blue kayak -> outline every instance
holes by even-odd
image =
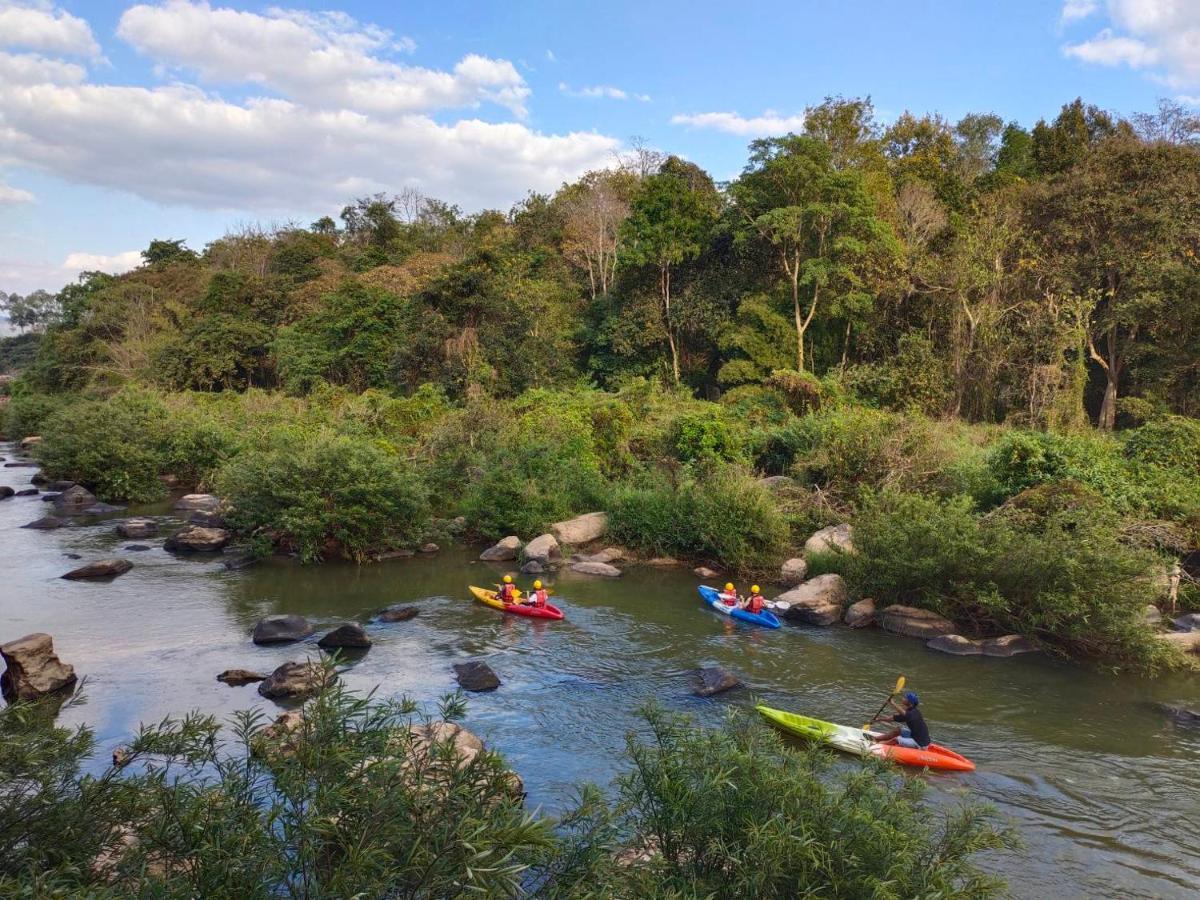
[[[720,600],[718,590],[708,586],[700,586],[698,589],[701,597],[712,608],[735,619],[770,628],[780,628],[781,624],[777,617],[767,609],[758,615],[735,606],[731,607]]]

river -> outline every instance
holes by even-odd
[[[217,673],[235,667],[267,671],[316,647],[254,647],[248,635],[259,616],[300,612],[319,626],[369,618],[390,603],[414,603],[421,611],[413,621],[370,627],[375,646],[343,674],[348,685],[430,704],[455,687],[452,662],[485,658],[504,682],[498,692],[471,696],[466,724],[503,753],[527,784],[530,802],[552,812],[569,800],[573,784],[589,780],[605,785],[620,768],[625,733],[638,726],[636,708],[651,699],[716,725],[730,706],[750,706],[754,700],[852,725],[870,716],[900,673],[920,694],[936,740],[972,757],[979,769],[971,775],[924,775],[941,797],[963,790],[995,805],[1023,834],[1026,850],[986,859],[1020,897],[1194,897],[1200,871],[1200,730],[1174,726],[1154,704],[1163,701],[1200,707],[1200,678],[1179,676],[1155,681],[1111,674],[1031,656],[1008,660],[949,657],[925,650],[920,641],[839,627],[767,630],[738,624],[702,606],[690,571],[630,568],[619,581],[561,575],[554,584],[568,620],[539,622],[501,614],[469,600],[467,584],[493,584],[501,570],[474,561],[475,552],[449,547],[437,555],[364,566],[333,564],[304,567],[279,559],[238,571],[226,571],[219,559],[175,557],[161,549],[162,538],[133,542],[115,536],[112,519],[46,532],[19,528],[50,510],[37,496],[0,500],[0,642],[39,630],[53,634],[57,653],[87,679],[85,704],[65,709],[62,723],[90,723],[106,753],[145,722],[193,709],[222,714],[251,706],[277,712],[250,687],[230,688],[214,680]],[[691,697],[693,669],[713,661],[738,672],[748,687],[707,701]],[[67,553],[89,560],[120,554],[136,563],[133,571],[109,583],[68,582],[58,577],[78,564]],[[2,468],[0,483],[25,489],[34,468]],[[149,552],[124,552],[130,543],[151,545]],[[170,516],[164,505],[134,511]],[[14,447],[0,444],[0,456],[14,460]]]

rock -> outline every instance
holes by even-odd
[[[132,518],[116,525],[116,533],[124,538],[135,539],[153,537],[158,533],[158,523],[154,519],[146,518]]]
[[[218,528],[223,529],[227,527],[227,519],[222,515],[215,512],[203,510],[192,510],[187,517],[187,523],[208,528]]]
[[[129,552],[142,552],[151,550],[153,548],[147,545],[135,544],[124,546],[122,549]]]
[[[305,617],[299,615],[283,614],[264,617],[257,622],[253,630],[252,641],[258,645],[265,645],[296,642],[313,635],[314,629]]]
[[[1180,631],[1200,631],[1200,613],[1191,613],[1173,619],[1173,624],[1176,629]]]
[[[318,646],[324,649],[366,649],[371,647],[372,642],[362,625],[355,623],[345,623],[329,632],[319,639]]]
[[[65,580],[86,580],[114,578],[126,573],[134,567],[131,561],[118,558],[111,558],[97,561],[73,570],[61,576]]]
[[[1184,652],[1200,653],[1200,631],[1192,631],[1190,632],[1175,632],[1159,634],[1159,638]]]
[[[458,724],[436,721],[426,724],[409,726],[411,741],[404,749],[415,767],[421,771],[431,773],[426,780],[427,790],[439,791],[438,782],[446,780],[449,776],[443,772],[446,762],[450,762],[454,769],[463,770],[485,749],[482,740]],[[521,800],[525,793],[522,781],[516,773],[509,771],[505,776],[507,792],[515,800]],[[434,746],[444,747],[450,751],[444,755],[432,753]],[[485,787],[481,780],[480,787]]]
[[[385,561],[395,559],[405,559],[415,557],[415,551],[405,548],[401,548],[382,552],[373,557],[377,561]]]
[[[66,558],[74,560],[82,559],[82,555],[76,553],[72,553],[69,552],[61,554]]]
[[[767,476],[759,479],[758,483],[772,492],[776,492],[780,490],[794,485],[795,481],[791,477],[783,475],[776,475],[774,476]]]
[[[479,560],[484,561],[508,561],[515,560],[522,547],[522,541],[517,536],[508,536],[481,553]]]
[[[18,444],[20,450],[27,451],[43,442],[43,438],[41,436],[35,435],[24,437]]]
[[[79,485],[75,485],[61,493],[54,499],[53,503],[56,514],[63,515],[81,515],[85,509],[94,505],[99,501],[91,492]]]
[[[785,586],[790,587],[796,586],[803,582],[807,574],[808,567],[807,560],[799,557],[790,559],[783,563],[780,572],[780,583]]]
[[[531,560],[523,565],[520,570],[524,574],[540,574],[545,572],[545,567],[539,562],[535,560]]]
[[[191,525],[176,532],[169,537],[164,544],[164,548],[170,551],[181,552],[220,552],[229,543],[231,536],[229,532],[223,529]]]
[[[672,557],[656,557],[646,561],[645,565],[658,568],[672,568],[681,567],[682,563],[678,560]]]
[[[698,671],[699,685],[694,691],[695,696],[706,697],[744,686],[736,676],[719,666],[702,667]]]
[[[777,597],[772,607],[788,619],[810,625],[823,626],[832,624],[840,619],[848,596],[848,592],[842,577],[836,574],[826,574],[817,577]]]
[[[44,530],[56,529],[70,524],[67,520],[54,516],[45,516],[27,524],[21,527],[29,529]]]
[[[12,487],[4,485],[5,486],[0,486],[0,500],[7,499],[15,495],[15,491]]]
[[[928,639],[943,635],[955,634],[957,628],[954,623],[931,611],[900,605],[891,605],[877,613],[877,622],[884,629],[890,632],[915,638]]]
[[[439,552],[440,548],[438,544],[433,542],[428,542],[419,547],[419,552],[423,554],[435,554]]]
[[[55,501],[61,495],[57,493],[46,493],[40,498],[42,502],[46,502],[51,503]]]
[[[1023,636],[1012,634],[985,640],[981,642],[983,654],[990,657],[1001,658],[1006,658],[1025,653],[1037,652],[1039,648],[1031,641]]]
[[[126,767],[134,759],[135,753],[129,748],[123,745],[114,748],[112,755],[112,763],[113,767],[118,769]]]
[[[973,640],[957,634],[936,636],[926,642],[927,648],[948,654],[964,656],[973,655],[982,655],[984,651],[981,642]]]
[[[326,675],[324,667],[318,663],[287,662],[277,668],[259,685],[258,692],[264,697],[275,700],[288,699],[301,699],[315,694],[323,687]]]
[[[852,525],[846,524],[840,524],[821,529],[814,533],[805,543],[804,550],[805,555],[833,552],[854,553]]]
[[[250,554],[241,554],[223,560],[222,564],[225,569],[230,571],[248,568],[257,564],[261,561],[260,557]]]
[[[599,539],[605,534],[608,522],[606,512],[591,512],[562,522],[554,523],[551,527],[551,532],[559,543],[570,545],[583,545]]]
[[[174,503],[174,508],[178,510],[196,510],[210,512],[216,512],[221,507],[221,499],[211,494],[186,494]]]
[[[599,562],[577,562],[570,565],[570,571],[581,574],[605,577],[620,577],[622,573],[620,569],[608,564]]]
[[[865,598],[851,605],[846,611],[844,618],[845,624],[852,628],[862,628],[874,624],[876,616],[876,601],[871,598]]]
[[[1171,704],[1159,703],[1158,707],[1164,712],[1178,725],[1193,727],[1200,727],[1200,711],[1193,710],[1180,706],[1176,706]]]
[[[501,683],[498,677],[488,665],[481,661],[471,661],[464,663],[454,664],[453,668],[460,686],[466,691],[479,692],[486,692],[496,690]]]
[[[39,463],[31,461],[18,461],[14,462],[7,462],[3,464],[5,468],[33,468],[38,467]]]
[[[574,561],[583,562],[598,562],[610,564],[616,562],[624,560],[629,558],[629,553],[622,548],[616,547],[609,547],[592,554],[578,555],[574,557]]]
[[[82,510],[82,515],[94,516],[107,515],[125,510],[127,507],[100,502],[98,502]]]
[[[693,573],[698,579],[707,580],[718,578],[720,573],[713,569],[704,566],[700,566],[693,569]]]
[[[1158,607],[1152,604],[1147,604],[1144,609],[1143,616],[1143,620],[1147,625],[1156,626],[1160,624],[1162,620],[1161,612]]]
[[[420,608],[409,605],[391,606],[384,610],[376,617],[375,621],[386,623],[395,623],[409,620],[417,616]]]
[[[244,669],[230,669],[222,672],[215,678],[219,681],[231,686],[242,686],[253,683],[264,681],[267,677],[267,675]]]
[[[558,542],[552,534],[543,534],[533,539],[523,548],[522,556],[525,561],[534,561],[544,565],[552,560],[561,558],[561,552]]]
[[[20,497],[35,496],[39,495],[39,490],[36,488],[25,489],[16,491],[14,496]]]
[[[49,481],[48,477],[43,472],[39,471],[31,476],[30,481],[32,485],[42,486],[46,485]]]
[[[45,488],[47,491],[60,493],[68,490],[76,486],[76,483],[70,480],[59,480],[51,481],[44,478],[40,480],[45,483]],[[33,483],[38,483],[36,475]]]
[[[0,645],[0,656],[7,667],[0,677],[0,691],[7,702],[28,701],[72,687],[77,680],[72,666],[61,662],[55,653],[51,635],[44,633],[34,633]]]

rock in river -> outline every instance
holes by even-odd
[[[1011,634],[985,640],[981,642],[983,654],[990,657],[1007,658],[1021,654],[1039,651],[1039,647],[1027,638],[1020,635]]]
[[[373,643],[361,624],[355,623],[345,623],[329,632],[319,639],[318,646],[324,649],[368,649]]]
[[[1173,625],[1176,630],[1187,632],[1190,631],[1200,631],[1200,613],[1191,613],[1173,619]]]
[[[877,621],[883,629],[893,633],[916,638],[928,639],[943,635],[954,634],[957,629],[953,622],[928,610],[900,605],[892,605],[885,608],[877,614]]]
[[[419,612],[418,607],[409,605],[399,605],[386,608],[376,617],[376,621],[384,623],[395,623],[409,620],[417,616]]]
[[[23,526],[23,528],[39,530],[50,530],[59,528],[70,524],[68,520],[54,516],[46,516],[38,519]]]
[[[551,532],[558,542],[569,545],[582,545],[597,540],[605,534],[608,522],[606,512],[593,512],[578,516],[572,519],[556,523],[551,526]]]
[[[253,683],[264,681],[268,676],[257,672],[243,669],[230,669],[224,671],[217,676],[217,680],[231,686],[242,686]]]
[[[699,566],[693,569],[693,574],[698,578],[702,580],[710,580],[719,577],[719,572],[711,568],[704,566]]]
[[[525,560],[531,562],[536,562],[544,566],[552,560],[561,558],[561,552],[558,542],[552,534],[543,534],[533,539],[523,548],[522,555]]]
[[[501,562],[515,560],[522,546],[520,538],[516,536],[508,536],[481,553],[479,560],[484,561],[496,561]]]
[[[88,508],[96,504],[98,500],[90,491],[79,485],[74,485],[58,495],[53,502],[55,512],[59,515],[80,515]]]
[[[744,686],[736,676],[719,666],[708,666],[698,670],[699,685],[694,691],[695,696],[706,697]]]
[[[780,574],[780,583],[786,587],[793,587],[803,582],[807,574],[808,565],[805,559],[799,557],[786,560],[781,567]]]
[[[0,645],[0,656],[7,667],[0,677],[0,692],[8,702],[31,701],[45,695],[65,689],[75,684],[77,679],[72,666],[62,663],[54,652],[52,636],[45,633],[33,633],[7,643]]]
[[[952,634],[938,636],[927,641],[926,646],[930,649],[949,654],[962,656],[977,655],[983,655],[983,648],[981,642],[967,638],[961,635]]]
[[[876,601],[871,598],[864,598],[851,605],[846,611],[844,618],[845,624],[852,628],[862,628],[874,624],[876,615]]]
[[[182,496],[173,506],[178,510],[198,510],[214,512],[221,506],[221,499],[213,494],[190,494]]]
[[[1200,727],[1200,711],[1193,710],[1185,707],[1164,703],[1159,703],[1158,706],[1169,718],[1177,724],[1192,727]]]
[[[486,692],[496,690],[501,683],[499,678],[487,664],[481,661],[471,661],[464,663],[454,664],[453,668],[460,686],[466,691],[479,692]]]
[[[817,577],[777,597],[771,607],[788,619],[810,625],[824,626],[832,624],[840,619],[849,593],[841,576],[836,574],[826,574]]]
[[[12,487],[4,485],[5,486],[0,486],[0,500],[8,499],[15,495],[15,491]]]
[[[325,676],[325,668],[318,663],[287,662],[277,668],[259,685],[258,692],[266,698],[275,700],[300,699],[310,696],[318,692],[324,684]]]
[[[220,552],[230,541],[230,533],[223,529],[191,525],[184,528],[171,535],[164,544],[165,549],[170,551],[187,552]]]
[[[75,569],[60,577],[69,580],[90,580],[114,578],[130,571],[133,567],[132,562],[119,558],[111,558],[97,561]]]
[[[14,496],[20,497],[37,496],[40,491],[36,488],[29,488],[16,491]]]
[[[313,634],[314,629],[307,619],[299,615],[282,614],[264,617],[256,623],[252,637],[253,644],[262,645],[288,643],[302,640]]]
[[[158,524],[156,520],[148,518],[132,518],[118,524],[115,529],[117,534],[123,537],[131,539],[141,539],[155,536],[158,531]]]
[[[620,577],[622,573],[620,569],[606,563],[596,562],[577,562],[570,565],[570,570],[575,573],[606,577]]]
[[[204,510],[192,510],[187,517],[187,523],[202,526],[208,528],[218,528],[223,529],[227,527],[227,523],[225,517],[218,513]]]

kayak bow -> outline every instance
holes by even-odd
[[[781,624],[776,616],[767,609],[758,614],[733,606],[729,606],[720,599],[718,590],[708,586],[700,586],[698,589],[701,597],[712,608],[735,619],[769,628],[780,628]]]
[[[469,589],[475,598],[485,605],[501,611],[533,618],[538,618],[554,620],[562,620],[564,616],[563,612],[557,607],[548,603],[544,608],[540,608],[516,604],[505,603],[498,599],[495,591],[470,585]]]
[[[756,710],[772,724],[783,730],[806,739],[824,743],[841,751],[862,756],[870,755],[889,759],[903,765],[949,771],[969,772],[975,770],[975,763],[948,748],[933,743],[923,750],[899,746],[893,740],[881,742],[873,739],[877,734],[759,705]]]

